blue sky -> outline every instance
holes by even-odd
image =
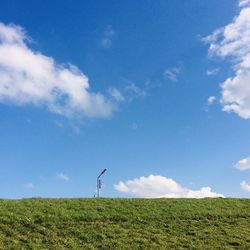
[[[169,1],[140,0],[136,1],[25,1],[9,0],[1,2],[0,19],[0,198],[38,197],[94,197],[96,177],[103,168],[109,169],[103,178],[102,195],[114,197],[200,197],[212,196],[250,197],[250,122],[250,50],[249,45],[250,21],[249,0]]]

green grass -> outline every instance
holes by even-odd
[[[250,199],[244,199],[127,199],[40,199],[9,200],[0,200],[0,249],[250,249]]]

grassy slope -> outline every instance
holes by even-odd
[[[117,249],[182,249],[186,248],[199,249],[250,249],[250,200],[244,199],[203,199],[199,200],[191,199],[25,199],[23,200],[0,200],[0,249]]]

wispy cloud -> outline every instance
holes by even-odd
[[[206,71],[206,75],[208,76],[212,76],[216,75],[219,71],[219,69],[217,68],[213,68],[215,69],[209,69]]]
[[[203,39],[203,41],[209,44],[209,55],[232,59],[234,74],[234,76],[228,78],[221,84],[222,92],[221,103],[223,106],[223,110],[229,112],[234,112],[241,117],[245,119],[250,119],[250,89],[249,85],[250,79],[250,7],[249,5],[250,1],[244,0],[238,2],[241,8],[239,14],[234,18],[232,22],[225,26],[216,30],[211,34]]]
[[[33,105],[37,107],[44,107],[54,113],[69,117],[107,117],[111,116],[114,110],[113,103],[100,93],[91,92],[88,79],[76,66],[72,65],[67,66],[56,63],[54,59],[30,48],[28,42],[28,38],[22,27],[14,25],[6,25],[0,22],[0,103],[11,103],[17,105]],[[111,30],[106,33],[111,35]]]
[[[249,169],[250,171],[250,157],[246,157],[248,158],[244,158],[238,161],[234,166],[236,168],[242,171],[247,170]]]
[[[145,97],[147,95],[146,91],[138,86],[134,83],[130,82],[132,83],[130,83],[125,87],[125,91],[130,92],[136,95],[137,96],[141,97]]]
[[[137,99],[142,98],[148,97],[151,90],[157,87],[159,87],[157,84],[157,86],[153,84],[148,80],[144,83],[142,84],[138,84],[126,78],[122,77],[121,78],[122,83],[119,88],[115,87],[111,87],[108,89],[108,93],[110,97],[111,102],[113,99],[113,106],[114,110],[117,110],[118,106],[116,105],[122,102],[131,102]]]
[[[236,168],[240,170],[241,171],[250,170],[250,157],[246,157],[248,158],[244,158],[238,161],[234,166]],[[242,181],[240,184],[242,189],[245,191],[250,192],[250,183],[245,182],[247,181]]]
[[[144,88],[141,87],[132,81],[129,80],[125,78],[122,78],[122,79],[126,84],[126,86],[124,88],[124,92],[130,93],[129,94],[133,97],[146,97],[148,95],[146,89],[144,85]]]
[[[163,74],[164,78],[169,79],[174,82],[176,82],[178,79],[178,77],[180,73],[181,72],[180,67],[174,67],[172,68],[167,68],[164,72]]]
[[[242,181],[241,184],[240,183],[242,189],[247,192],[250,192],[250,183],[245,182],[247,181]]]
[[[111,47],[113,43],[113,39],[116,33],[112,26],[111,25],[107,25],[103,33],[103,36],[100,42],[100,47],[106,49],[107,49]]]
[[[137,197],[150,198],[158,198],[162,197],[171,198],[193,198],[216,197],[225,197],[219,193],[212,192],[210,187],[203,187],[198,190],[192,190],[184,187],[177,183],[173,179],[158,175],[150,175],[146,177],[142,177],[131,180],[124,182],[121,181],[113,187],[118,191],[122,193],[126,193]]]
[[[209,106],[215,103],[216,99],[216,97],[214,96],[210,96],[209,98],[208,96],[207,105]]]
[[[249,3],[250,5],[250,0],[239,0],[239,7],[244,7],[248,5]]]
[[[30,182],[26,183],[25,186],[24,184],[25,188],[30,189],[34,189],[34,184]]]
[[[121,102],[125,100],[125,98],[122,93],[121,91],[116,88],[112,87],[113,88],[109,88],[109,92],[110,96],[116,100],[117,102]]]
[[[68,182],[70,179],[68,176],[62,173],[60,173],[55,176],[60,180]]]

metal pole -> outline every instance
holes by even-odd
[[[100,190],[101,186],[100,183],[101,183],[100,180],[101,182],[100,178],[107,170],[108,169],[104,169],[97,178],[97,198],[99,198],[100,194]]]
[[[100,189],[99,184],[99,177],[98,175],[97,182],[97,198],[99,198],[99,187]]]

